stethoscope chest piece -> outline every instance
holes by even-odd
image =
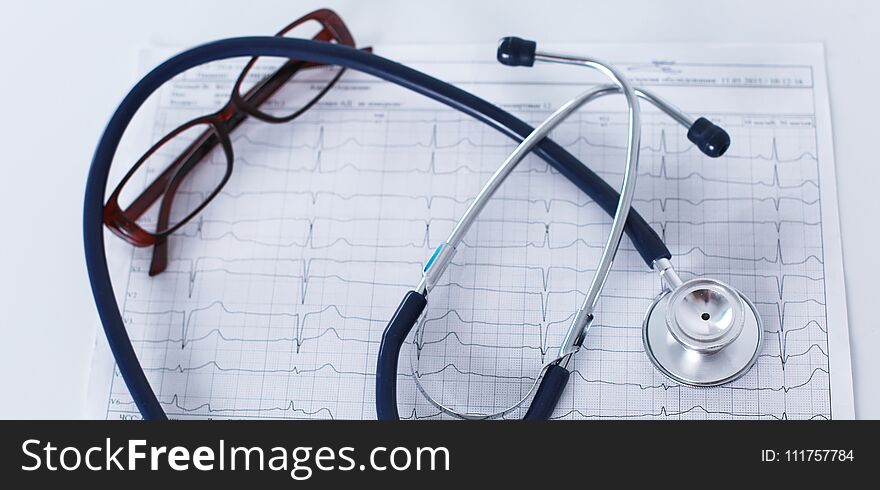
[[[744,296],[732,287],[713,279],[697,278],[682,283],[673,290],[666,290],[654,300],[646,315],[643,325],[643,340],[646,353],[659,370],[676,381],[693,386],[716,386],[730,382],[744,375],[755,363],[759,354],[763,337],[763,325],[754,305]]]

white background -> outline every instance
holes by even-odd
[[[154,43],[191,45],[223,37],[272,34],[291,20],[317,7],[331,7],[342,15],[360,44],[492,42],[509,34],[546,41],[824,42],[827,56],[852,350],[856,417],[880,419],[880,389],[875,378],[880,371],[880,327],[877,253],[880,240],[880,151],[872,147],[880,138],[875,121],[880,113],[877,90],[880,79],[877,26],[878,4],[865,1],[603,1],[332,1],[181,1],[153,0],[149,2],[96,1],[68,2],[31,1],[7,3],[0,17],[0,245],[0,418],[72,418],[82,416],[97,318],[86,276],[81,241],[81,203],[90,156],[107,119],[132,84],[137,49]]]

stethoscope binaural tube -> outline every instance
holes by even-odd
[[[600,261],[581,308],[577,312],[555,359],[544,366],[531,387],[518,402],[500,411],[490,414],[463,413],[446,406],[431,396],[419,380],[420,373],[414,366],[413,377],[419,389],[432,404],[442,411],[466,419],[494,418],[505,415],[519,406],[534,392],[534,397],[525,416],[526,419],[549,418],[565,387],[569,376],[567,365],[572,355],[579,350],[593,317],[593,309],[608,276],[630,213],[638,167],[641,123],[638,99],[646,100],[688,129],[688,138],[710,157],[719,157],[729,148],[730,139],[725,131],[702,117],[694,121],[673,106],[647,91],[636,89],[610,65],[593,59],[536,53],[536,43],[513,37],[503,38],[498,49],[498,62],[512,66],[532,66],[535,60],[581,65],[597,70],[611,79],[613,85],[592,89],[567,102],[544,121],[513,151],[487,182],[455,226],[447,239],[438,246],[424,268],[422,279],[416,289],[407,294],[386,328],[380,348],[377,369],[377,414],[380,419],[397,419],[396,382],[397,362],[404,340],[418,321],[426,306],[428,294],[454,256],[457,246],[478,215],[501,184],[532,148],[582,105],[605,95],[624,93],[628,108],[628,139],[625,170],[619,198],[613,211],[606,209],[614,218]],[[662,253],[645,255],[637,242],[636,247],[650,266],[654,267],[657,262],[671,258],[664,245]]]
[[[182,72],[204,63],[238,57],[273,56],[343,66],[369,74],[399,85],[461,111],[496,129],[514,140],[521,140],[532,132],[531,126],[499,108],[469,93],[422,73],[384,58],[348,47],[308,40],[273,37],[247,37],[216,41],[196,47],[174,56],[151,71],[132,88],[112,116],[96,148],[89,171],[84,199],[83,226],[85,257],[92,291],[105,333],[119,371],[138,409],[145,419],[166,419],[166,414],[150,385],[132,345],[116,302],[105,253],[102,217],[105,191],[111,164],[125,129],[145,100],[163,84]],[[545,138],[532,150],[598,203],[603,210],[612,214],[616,209],[618,194],[607,183],[555,142]],[[669,251],[656,233],[639,214],[634,211],[629,213],[626,223],[626,231],[643,259],[650,265],[656,257],[670,257]],[[389,365],[378,366],[377,370],[394,373],[391,377],[396,381],[397,356],[382,357]],[[394,400],[394,414],[396,418],[396,390],[386,384],[381,390],[377,382],[377,394],[382,391],[384,400]],[[404,313],[425,307],[414,297],[401,305]],[[541,410],[541,403],[532,402],[538,416],[547,417],[553,408]],[[550,386],[557,370],[544,373],[544,383]],[[383,349],[392,349],[395,342],[389,342]]]

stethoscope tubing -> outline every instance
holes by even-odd
[[[171,58],[152,70],[133,87],[120,104],[110,120],[95,151],[88,175],[84,200],[83,232],[86,263],[93,294],[107,339],[121,375],[137,407],[145,419],[163,419],[167,417],[143,370],[127,332],[115,298],[104,248],[103,217],[104,194],[112,161],[125,130],[137,111],[152,93],[165,83],[184,71],[205,63],[236,57],[271,56],[342,66],[366,73],[409,89],[471,116],[519,142],[532,132],[530,125],[482,99],[430,76],[387,59],[349,47],[308,40],[273,37],[243,37],[216,41],[187,50]],[[617,208],[618,194],[607,183],[555,142],[545,139],[535,148],[534,152],[591,197],[606,212],[613,214]],[[672,257],[663,241],[637,212],[631,211],[626,222],[626,231],[645,262],[650,265],[657,259]]]

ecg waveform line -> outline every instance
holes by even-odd
[[[267,190],[240,192],[221,191],[222,198],[236,201],[240,199],[266,199],[279,196],[288,199],[299,196],[308,197],[307,204],[314,206],[320,204],[331,206],[334,202],[323,202],[324,199],[344,201],[364,201],[380,199],[386,201],[395,199],[420,202],[424,203],[424,211],[431,211],[437,201],[450,202],[460,209],[473,201],[473,197],[458,197],[440,194],[434,195],[407,195],[390,191],[384,194],[354,192],[347,194],[330,190],[324,191],[305,190],[298,191],[281,190],[277,191]],[[538,205],[548,214],[556,204],[579,208],[597,206],[596,202],[586,199],[577,200],[560,197],[541,198],[513,195],[511,196],[498,196],[496,200],[504,203]],[[718,201],[729,201],[731,198],[713,199],[687,200],[680,198],[655,198],[649,199],[641,198],[634,201],[646,203],[659,202],[666,208],[669,201],[684,202],[695,206]],[[818,199],[808,200],[797,196],[785,197],[758,197],[744,196],[736,199],[760,202],[769,201],[774,202],[774,208],[778,211],[780,206],[776,203],[781,199],[793,200],[804,205],[816,204]],[[181,195],[191,194],[189,192],[181,191]],[[204,197],[204,193],[197,193],[198,197]],[[774,187],[785,188],[777,183]],[[738,182],[723,182],[727,184],[733,184]],[[762,185],[759,181],[754,185]]]
[[[289,219],[268,218],[241,220],[233,222],[221,220],[200,220],[193,226],[179,233],[179,235],[206,241],[229,239],[239,242],[278,248],[298,247],[312,250],[331,249],[341,246],[351,248],[417,249],[424,250],[441,241],[445,234],[441,232],[438,236],[432,236],[432,225],[437,222],[451,224],[456,221],[449,219],[414,219],[404,218],[396,220],[410,225],[416,224],[415,233],[400,232],[396,241],[377,244],[373,238],[362,240],[350,237],[336,235],[326,241],[321,240],[315,230],[317,219]],[[576,248],[582,246],[600,251],[605,244],[597,237],[592,241],[580,237],[554,242],[549,221],[503,221],[507,225],[539,225],[543,232],[538,239],[529,239],[521,243],[499,243],[496,239],[480,243],[464,238],[463,246],[472,248],[481,247],[495,249],[523,247],[552,250]],[[692,246],[688,248],[669,247],[675,256],[686,256],[690,254],[698,254],[705,257],[733,261],[767,262],[771,264],[780,263],[784,265],[803,264],[813,261],[822,265],[822,260],[816,253],[790,258],[791,248],[784,245],[781,238],[777,238],[770,246],[770,252],[750,257],[711,253],[702,246]],[[291,237],[288,233],[272,241],[237,231],[237,225],[255,223],[261,225],[277,221],[303,221],[303,229]],[[696,226],[711,224],[711,222],[687,221],[663,221],[659,223],[661,237],[667,238],[667,229],[670,224],[683,224]],[[771,223],[755,220],[752,225],[772,224],[778,237],[783,224],[816,225],[807,221],[788,220]],[[605,223],[577,223],[562,221],[553,223],[555,228],[561,226],[573,226],[577,228],[603,228]],[[324,217],[319,220],[341,223],[363,222],[363,219],[341,219]],[[623,244],[621,250],[635,250],[630,244]],[[395,220],[377,220],[387,223]],[[483,222],[491,224],[491,219]],[[735,220],[727,224],[736,224]]]
[[[338,174],[347,172],[387,174],[419,174],[435,176],[454,175],[461,173],[484,174],[488,172],[466,163],[457,163],[446,169],[438,160],[436,152],[444,148],[433,148],[426,162],[422,165],[409,163],[402,169],[388,169],[381,166],[371,167],[346,161],[340,164],[326,164],[323,155],[327,148],[318,148],[312,164],[305,166],[279,166],[256,163],[245,156],[236,156],[236,162],[244,166],[287,174],[305,173],[310,174]],[[696,180],[705,183],[732,185],[760,185],[764,187],[780,189],[800,189],[808,186],[818,190],[818,183],[813,180],[800,180],[796,183],[784,184],[779,167],[783,164],[798,164],[805,160],[816,160],[813,155],[802,155],[794,159],[785,160],[772,155],[765,159],[773,163],[767,177],[758,176],[753,182],[742,180],[733,180],[707,175],[701,172],[693,171],[683,175],[671,175],[666,164],[666,154],[661,154],[661,163],[655,171],[641,171],[637,174],[644,179],[652,179],[678,181]],[[548,166],[524,166],[514,170],[512,174],[544,174],[549,173],[558,175],[558,171]],[[604,178],[623,176],[623,170],[599,168],[596,172]],[[749,159],[745,156],[725,156],[729,159]],[[763,158],[760,154],[752,158]]]
[[[332,278],[341,280],[358,282],[349,274],[322,275],[312,272],[313,268],[332,266],[347,272],[352,268],[375,264],[403,267],[417,271],[422,268],[425,260],[343,260],[323,257],[280,260],[271,259],[231,258],[215,256],[202,256],[195,260],[183,259],[172,259],[164,275],[182,274],[188,278],[188,297],[192,297],[198,277],[203,274],[219,273],[234,276],[253,276],[291,279],[301,281],[303,301],[308,292],[308,285],[313,277],[324,279]],[[594,267],[549,266],[479,263],[468,264],[454,260],[448,266],[454,268],[466,267],[470,265],[512,270],[525,273],[529,276],[536,274],[540,285],[533,289],[544,292],[559,291],[569,292],[574,289],[553,289],[549,287],[551,274],[554,270],[558,274],[573,273],[576,278],[595,271]],[[819,283],[825,279],[820,275],[816,277],[806,274],[787,274],[779,272],[772,274],[747,274],[727,270],[725,273],[732,277],[765,279],[773,283],[772,290],[776,292],[776,297],[781,301],[785,296],[785,282],[799,280]],[[615,270],[630,273],[645,272],[646,268],[622,266]],[[694,271],[678,268],[679,275],[686,279],[701,275]],[[403,283],[370,282],[388,286],[403,285]],[[138,270],[145,270],[145,264],[134,266]],[[289,272],[285,265],[289,265],[293,268]],[[573,290],[583,293],[582,289],[577,288]],[[464,287],[464,282],[454,284]],[[764,290],[757,286],[755,290]],[[222,265],[209,265],[216,263]]]
[[[355,137],[347,137],[337,143],[327,144],[325,133],[325,123],[321,123],[313,143],[281,144],[265,140],[256,140],[247,132],[233,138],[233,142],[244,141],[252,145],[290,151],[304,149],[314,151],[319,156],[326,150],[339,150],[349,145],[361,147],[372,147],[386,150],[390,148],[419,148],[437,150],[450,149],[465,145],[482,149],[489,148],[510,148],[510,142],[500,138],[493,139],[491,143],[485,141],[477,142],[469,137],[460,137],[448,143],[440,143],[437,122],[430,122],[431,128],[427,139],[412,141],[408,143],[371,143],[362,141]],[[734,152],[725,155],[723,158],[771,161],[777,163],[797,163],[805,159],[817,160],[814,152],[804,151],[792,157],[781,157],[777,141],[774,136],[770,141],[768,152],[749,155],[738,154]],[[682,149],[670,149],[666,127],[661,129],[657,145],[647,144],[640,147],[641,151],[665,155],[679,155],[697,151],[690,145],[684,145]],[[626,145],[594,142],[587,135],[581,134],[572,139],[566,140],[554,137],[558,144],[566,148],[575,147],[582,143],[590,147],[601,149],[625,151]],[[676,132],[676,138],[683,138],[684,130]],[[312,172],[321,171],[318,166],[310,168]],[[413,124],[413,121],[400,121],[397,123]],[[562,130],[557,130],[553,135],[558,135]],[[479,172],[475,168],[470,171]],[[388,123],[393,125],[396,120]]]
[[[150,379],[160,378],[159,401],[176,416],[363,418],[372,416],[372,379],[380,332],[404,291],[418,281],[421,264],[471,201],[474,191],[514,144],[478,124],[438,108],[431,117],[397,108],[364,111],[374,117],[338,118],[319,108],[308,113],[292,132],[246,123],[234,138],[239,172],[211,206],[173,238],[170,269],[154,281],[146,276],[148,256],[135,252],[124,315]],[[764,316],[765,344],[753,373],[706,398],[705,392],[673,383],[655,371],[643,354],[638,315],[626,313],[649,304],[660,284],[625,241],[582,353],[578,357],[556,418],[829,418],[827,326],[824,315],[824,278],[816,151],[811,117],[795,127],[748,127],[731,115],[721,115],[736,141],[748,141],[720,160],[708,163],[683,140],[683,132],[663,120],[648,117],[636,206],[668,243],[683,278],[714,272],[747,293]],[[408,340],[407,347],[426,363],[419,378],[454,403],[474,403],[473,410],[492,410],[535,378],[537,366],[554,353],[590,278],[609,221],[602,211],[545,164],[531,157],[520,166],[466,239],[443,280],[433,292],[422,335]],[[619,176],[625,126],[620,113],[585,113],[552,137],[610,181]],[[415,419],[443,416],[416,394],[407,367],[400,370],[401,413]],[[134,411],[125,389],[114,383],[107,414]],[[629,390],[641,391],[645,402],[628,407],[615,402],[630,397]],[[159,116],[155,133],[161,134],[176,118]],[[612,402],[608,408],[596,404],[595,389]],[[196,199],[204,190],[189,189]]]

